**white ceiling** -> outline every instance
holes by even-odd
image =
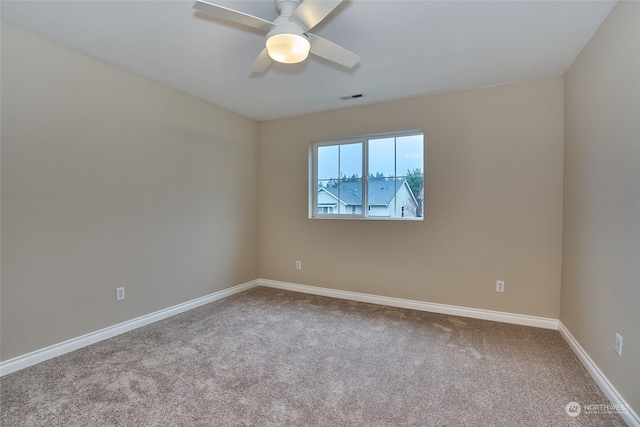
[[[563,75],[614,6],[616,1],[454,1],[347,0],[312,31],[360,55],[362,59],[354,69],[347,69],[316,57],[295,65],[273,64],[263,74],[251,75],[248,69],[264,45],[264,38],[259,32],[212,18],[192,8],[193,1],[1,1],[1,18],[120,67],[257,120],[266,120],[371,103]],[[208,1],[271,20],[277,16],[273,0]],[[342,101],[339,97],[363,92],[364,98]]]

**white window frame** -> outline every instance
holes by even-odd
[[[424,131],[420,129],[414,130],[372,134],[341,139],[321,141],[313,141],[309,143],[309,219],[343,219],[395,221],[420,221],[424,220],[424,215],[419,217],[392,217],[368,216],[368,179],[369,173],[368,162],[369,140],[385,138],[393,138],[418,135],[423,136],[423,146],[422,165],[423,177],[425,177],[425,152]],[[318,212],[318,147],[344,145],[356,143],[362,143],[362,214],[349,213],[341,214],[326,214]]]

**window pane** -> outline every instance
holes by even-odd
[[[391,217],[394,211],[393,204],[395,192],[395,184],[394,179],[380,178],[370,178],[368,181],[368,216],[373,217]]]
[[[347,144],[318,147],[318,159],[317,210],[317,214],[340,214],[345,215],[362,214],[362,161],[363,143],[358,143]]]
[[[424,163],[423,146],[423,135],[412,135],[396,138],[396,164],[399,177],[405,177],[409,192],[402,192],[399,194],[406,194],[404,198],[399,197],[397,205],[398,207],[396,212],[401,218],[403,213],[405,217],[423,217],[423,201],[424,193],[423,188],[424,180],[423,167]]]
[[[355,144],[340,145],[340,179],[354,179],[361,178],[362,170],[362,143],[353,143]]]
[[[340,185],[338,187],[338,191],[337,195],[339,198],[339,214],[362,214],[362,178],[353,179],[348,179],[340,181]],[[327,189],[328,191],[332,191],[331,189]]]
[[[411,215],[407,215],[410,217],[423,217],[424,185],[424,178],[422,172],[418,174],[409,175],[405,178],[408,186],[415,201],[415,207],[409,206],[408,208]]]
[[[318,180],[331,179],[338,179],[339,177],[338,173],[339,161],[339,145],[334,145],[332,146],[322,146],[318,147],[318,160],[317,158],[318,176]]]
[[[338,180],[323,180],[318,182],[317,209],[318,214],[338,214]]]
[[[381,139],[373,139],[369,141],[368,164],[368,168],[369,176],[374,178],[389,177],[395,176],[395,138],[385,138]]]
[[[373,178],[369,180],[368,195],[368,217],[410,218],[422,217],[422,178],[416,178],[415,186],[420,189],[420,198],[414,195],[408,180],[404,178],[388,179]]]
[[[403,178],[398,178],[396,181],[396,187],[395,208],[394,217],[399,218],[413,218],[418,217],[419,209],[418,203],[415,197],[407,179]]]
[[[362,179],[348,179],[346,180],[327,180],[319,181],[318,186],[318,194],[317,198],[318,214],[355,214],[359,215],[362,214]]]
[[[397,176],[403,176],[408,174],[408,172],[422,171],[423,165],[423,135],[412,135],[396,138],[396,164]]]

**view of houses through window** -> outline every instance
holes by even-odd
[[[312,216],[317,218],[348,216],[362,218],[419,219],[423,218],[424,194],[424,144],[422,132],[411,132],[367,137],[349,140],[317,143],[312,145],[313,175]]]

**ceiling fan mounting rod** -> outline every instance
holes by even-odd
[[[297,7],[302,3],[302,0],[276,0],[276,8],[281,16],[288,17],[292,15]]]

